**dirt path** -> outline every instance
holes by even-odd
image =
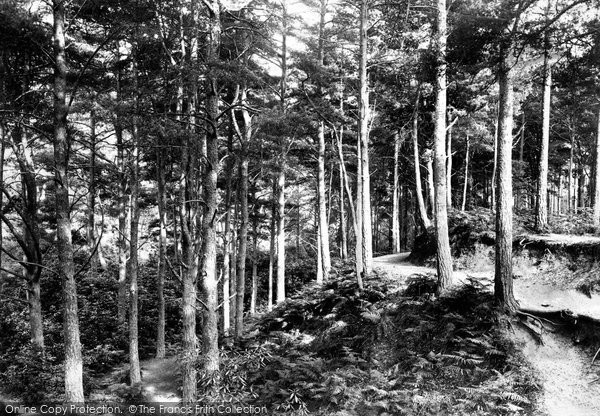
[[[549,333],[544,335],[544,345],[540,345],[524,330],[517,328],[515,336],[525,357],[537,372],[543,385],[542,410],[551,416],[600,416],[600,383],[598,371],[590,366],[591,358],[564,336]],[[569,309],[575,313],[588,315],[600,318],[600,297],[596,296],[590,298],[574,290],[564,290],[522,277],[514,281],[515,296],[522,306],[536,308]],[[401,253],[374,258],[374,269],[401,280],[415,273],[424,274],[436,272],[432,268],[416,266],[407,262],[408,253]],[[493,272],[487,271],[475,273],[460,271],[454,273],[453,284],[457,285],[466,281],[468,276],[488,280],[493,279]]]
[[[91,392],[89,396],[90,400],[99,402],[116,400],[125,396],[132,395],[136,397],[142,395],[143,401],[150,402],[180,402],[179,388],[180,382],[178,357],[176,356],[160,359],[153,359],[145,360],[140,363],[141,368],[142,382],[140,386],[131,388],[128,384],[128,379],[129,365],[125,364],[113,369],[110,373],[104,375],[96,381],[98,388]]]
[[[142,375],[142,394],[151,402],[175,402],[180,400],[178,389],[180,382],[178,373],[179,367],[176,356],[163,359],[155,359],[147,360],[141,363]]]

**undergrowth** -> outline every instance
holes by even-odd
[[[350,275],[327,282],[323,287],[313,286],[302,291],[256,322],[254,336],[246,340],[246,346],[227,351],[224,356],[220,400],[232,400],[267,407],[275,414],[358,415],[476,415],[529,414],[537,389],[535,381],[530,377],[506,333],[507,323],[495,309],[491,297],[472,285],[441,299],[435,299],[427,289],[432,285],[428,276],[414,277],[405,294],[395,291],[395,282],[378,278],[370,279],[365,290],[359,291]]]

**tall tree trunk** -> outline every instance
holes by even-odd
[[[256,314],[258,297],[258,237],[259,239],[258,230],[258,221],[259,223],[258,214],[255,208],[253,210],[253,231],[252,229],[253,236],[252,259],[252,272],[251,289],[250,312],[251,316]],[[254,185],[253,200],[256,201],[256,190]],[[254,202],[254,206],[256,206],[256,202]]]
[[[329,238],[329,231],[327,211],[326,196],[325,173],[325,131],[324,122],[320,120],[318,135],[319,144],[318,151],[318,169],[317,173],[318,183],[318,218],[319,240],[319,246],[318,248],[321,253],[322,263],[322,277],[327,280],[330,272],[331,266]]]
[[[123,135],[123,128],[121,122],[121,116],[117,110],[113,119],[117,148],[117,167],[119,180],[118,189],[118,273],[117,283],[118,285],[117,302],[117,321],[120,325],[125,323],[127,310],[127,261],[129,249],[129,239],[127,236],[128,222],[128,182],[126,172],[125,172],[127,164],[125,153],[125,145]],[[121,73],[117,73],[117,102],[121,102]]]
[[[71,231],[68,170],[68,152],[69,146],[67,134],[67,125],[68,109],[66,101],[67,79],[67,67],[65,51],[65,35],[64,31],[65,17],[64,0],[53,0],[54,59],[54,143],[55,199],[57,223],[57,232],[58,272],[62,279],[63,289],[63,324],[65,356],[64,361],[65,402],[84,403],[84,398],[82,369],[83,371],[79,326],[77,298]]]
[[[495,297],[498,303],[509,313],[516,311],[517,307],[513,292],[512,259],[512,154],[513,104],[514,97],[513,86],[513,70],[514,64],[508,56],[513,54],[512,47],[502,52],[502,59],[499,71],[499,101],[498,124],[498,136],[496,192],[496,232],[495,255]]]
[[[94,266],[99,266],[101,270],[105,271],[107,266],[106,261],[102,253],[101,241],[99,241],[96,224],[95,213],[97,187],[96,174],[96,148],[97,144],[96,129],[96,118],[95,109],[90,110],[90,158],[89,179],[88,202],[88,245],[90,249],[91,261]]]
[[[182,286],[182,368],[182,403],[189,404],[196,401],[197,387],[197,372],[196,368],[198,356],[196,331],[197,325],[196,309],[197,289],[197,282],[199,263],[197,252],[197,237],[195,204],[185,202],[196,199],[197,184],[192,162],[195,157],[190,134],[186,134],[181,139],[181,169],[179,183],[179,214],[181,245],[181,253],[180,266]],[[183,72],[185,67],[186,45],[182,12],[180,10],[180,43],[181,59],[180,68],[181,72],[178,80],[177,101],[177,108],[178,120],[182,119],[184,108],[184,85]]]
[[[285,174],[283,165],[278,173],[277,182],[278,191],[277,214],[277,236],[276,240],[277,248],[277,281],[276,304],[284,301],[286,296],[285,287]]]
[[[273,178],[272,189],[272,201],[270,227],[270,244],[269,257],[268,280],[267,311],[271,311],[273,306],[273,289],[274,273],[276,254],[276,226],[277,208],[275,198],[277,191],[277,183]]]
[[[392,252],[400,252],[400,236],[399,213],[399,157],[401,144],[400,141],[400,136],[398,132],[395,132],[394,139],[394,156],[393,179],[392,206]]]
[[[403,183],[399,188],[399,228],[398,237],[399,239],[398,244],[399,252],[406,248],[406,235],[407,231],[406,216],[407,207],[406,194],[406,189]]]
[[[467,195],[468,188],[469,168],[469,161],[470,143],[470,139],[468,134],[466,137],[465,167],[464,180],[461,210],[463,213],[466,209]]]
[[[594,225],[599,233],[600,231],[600,109],[598,110],[597,131],[596,138],[595,165],[595,193],[593,209],[593,219]]]
[[[239,249],[237,257],[237,282],[236,291],[237,295],[236,306],[236,324],[235,331],[236,339],[241,339],[243,332],[244,295],[245,291],[246,264],[247,252],[248,230],[248,221],[249,217],[248,208],[248,146],[251,135],[251,124],[248,112],[244,110],[245,128],[240,157],[239,174],[240,186],[239,191],[241,222],[239,228]],[[246,100],[242,99],[243,103]]]
[[[219,106],[219,89],[217,82],[216,68],[211,67],[212,63],[218,61],[221,42],[221,16],[220,3],[213,0],[204,3],[208,5],[209,21],[205,55],[209,66],[206,76],[206,111],[208,122],[206,141],[207,152],[206,157],[207,165],[204,175],[203,198],[205,205],[202,222],[202,282],[204,310],[202,336],[203,370],[207,376],[213,377],[217,374],[219,367],[218,324],[218,294],[216,268],[216,218],[218,201],[217,188],[217,180],[219,168],[218,126]]]
[[[18,126],[14,129],[12,145],[13,154],[16,158],[20,175],[22,200],[21,217],[23,221],[21,234],[12,236],[17,240],[23,251],[24,257],[23,271],[28,291],[30,334],[33,347],[39,351],[44,351],[44,344],[41,303],[41,291],[40,282],[42,258],[40,247],[40,237],[38,211],[38,198],[35,169],[28,137],[24,128]],[[8,219],[0,213],[5,223],[10,224]],[[9,225],[9,229],[15,229]]]
[[[568,172],[568,211],[571,212],[571,210],[575,211],[574,194],[574,144],[575,146],[573,127],[572,123],[569,124],[570,140],[570,150]]]
[[[496,191],[498,160],[499,121],[500,120],[499,109],[500,103],[498,103],[497,117],[495,121],[494,142],[493,144],[494,148],[494,155],[492,175],[491,184],[491,194],[490,207],[494,212],[496,208]]]
[[[420,164],[420,159],[418,141],[418,102],[419,98],[417,96],[417,99],[413,116],[412,132],[413,150],[414,169],[415,173],[416,195],[419,208],[420,217],[425,229],[429,228],[431,224],[430,220],[428,216],[423,195],[421,175]]]
[[[548,225],[547,197],[548,191],[548,163],[550,124],[551,90],[552,86],[551,67],[549,60],[549,34],[546,30],[545,39],[545,47],[544,54],[543,75],[544,79],[543,94],[542,125],[542,137],[540,149],[538,187],[537,191],[535,227],[537,231],[542,231],[546,229]],[[546,21],[548,18],[548,14],[550,10],[551,0],[549,0],[546,12]]]
[[[446,116],[447,108],[446,85],[446,45],[447,33],[446,0],[438,0],[437,39],[437,46],[436,91],[434,156],[435,162],[434,176],[435,186],[435,214],[437,257],[438,291],[441,292],[448,288],[451,283],[452,275],[452,262],[448,232],[447,205],[447,196],[445,192],[449,192],[446,175],[447,171],[446,138]]]
[[[343,146],[342,142],[343,134],[343,126],[340,130],[340,134],[337,140],[338,155],[340,163],[340,168],[342,172],[344,180],[344,185],[348,200],[352,221],[353,228],[356,240],[355,257],[355,268],[357,279],[357,285],[361,290],[363,287],[363,282],[362,275],[364,267],[362,262],[363,258],[361,251],[362,246],[360,243],[360,238],[361,228],[359,224],[358,214],[359,209],[354,207],[347,171],[346,171],[343,153]],[[357,196],[357,206],[360,200]]]
[[[285,287],[285,154],[286,150],[285,145],[286,140],[281,140],[280,157],[277,175],[277,194],[278,198],[277,203],[277,236],[276,240],[277,250],[277,284],[276,303],[284,302],[286,296]],[[287,70],[287,42],[288,20],[286,0],[283,0],[282,4],[283,8],[282,23],[282,51],[281,70],[282,72],[280,90],[281,88],[280,97],[281,111],[283,115],[286,110]]]
[[[367,32],[368,24],[368,0],[361,0],[360,6],[359,51],[359,84],[360,88],[359,111],[359,130],[361,169],[360,181],[361,195],[362,229],[361,238],[364,273],[368,275],[372,272],[373,262],[371,211],[371,204],[369,156],[369,98],[368,87],[367,66],[368,50],[367,46],[368,38]]]
[[[138,340],[138,251],[139,225],[139,182],[140,178],[139,171],[139,141],[138,124],[139,110],[138,83],[137,60],[137,47],[135,47],[133,53],[133,86],[135,93],[135,113],[133,117],[132,134],[132,163],[131,190],[130,244],[130,254],[128,276],[129,274],[129,294],[130,298],[129,309],[129,341],[130,381],[132,385],[136,384],[141,382],[141,370],[139,361]]]
[[[166,353],[165,342],[165,310],[164,287],[164,277],[166,270],[166,244],[167,246],[166,214],[165,165],[163,152],[159,149],[157,153],[157,181],[158,185],[157,194],[157,202],[159,218],[158,265],[157,263],[157,288],[158,310],[157,328],[156,349],[156,358],[164,358]]]
[[[344,186],[344,178],[343,173],[341,167],[339,170],[339,209],[340,227],[339,231],[340,233],[340,258],[344,260],[348,258],[347,229],[345,209]]]
[[[446,164],[446,178],[447,186],[446,184],[447,206],[448,208],[452,208],[452,146],[452,124],[448,126],[446,144],[446,155],[447,159]]]
[[[327,281],[331,267],[329,235],[329,224],[327,210],[325,175],[325,160],[326,156],[325,149],[325,126],[324,121],[320,120],[318,130],[318,157],[317,178],[318,184],[317,188],[318,218],[318,225],[319,243],[318,250],[320,251],[322,260],[321,269],[323,278]],[[318,57],[319,65],[324,65],[325,16],[326,18],[327,0],[320,0],[320,7],[319,37],[318,42]],[[319,81],[318,86],[319,97],[322,95],[322,87]],[[331,186],[330,188],[330,196],[331,194]]]
[[[226,175],[225,206],[226,212],[224,221],[223,248],[223,261],[222,272],[223,280],[222,284],[223,292],[223,332],[226,337],[230,335],[231,317],[231,307],[234,306],[230,301],[231,293],[230,283],[231,279],[231,260],[230,256],[232,248],[231,212],[232,212],[231,192],[234,166],[235,166],[233,150],[233,126],[231,126],[228,142],[228,157],[225,175]],[[231,112],[230,117],[236,117]],[[233,118],[230,123],[233,124]]]

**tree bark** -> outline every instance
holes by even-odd
[[[361,290],[363,287],[363,278],[362,280],[363,264],[362,262],[363,258],[361,251],[360,237],[361,229],[358,218],[358,208],[355,209],[353,202],[347,171],[346,171],[343,153],[343,146],[342,142],[343,134],[343,127],[342,127],[337,141],[338,155],[340,163],[340,167],[344,180],[344,184],[347,196],[352,219],[352,223],[356,240],[355,257],[355,270],[357,278],[357,285]],[[360,200],[357,196],[357,201],[361,201]]]
[[[277,236],[276,240],[277,250],[277,282],[276,303],[284,302],[286,296],[285,287],[285,154],[286,150],[285,145],[286,140],[281,139],[281,143],[277,177]],[[286,0],[282,2],[283,11],[282,18],[282,37],[281,70],[282,72],[280,90],[280,102],[282,115],[286,113],[287,70],[287,39],[288,21]]]
[[[548,202],[547,198],[548,190],[548,159],[550,131],[551,90],[552,86],[551,67],[549,60],[549,35],[547,30],[545,36],[545,47],[544,54],[543,75],[544,79],[543,94],[542,125],[542,136],[540,148],[539,165],[539,172],[536,205],[536,216],[535,227],[538,232],[545,230],[548,225],[548,213],[547,208]],[[550,10],[551,0],[549,0],[546,12],[546,21],[548,18],[548,14]]]
[[[205,205],[202,222],[202,282],[204,310],[202,336],[203,370],[207,376],[213,377],[219,372],[218,323],[218,294],[216,270],[216,231],[215,226],[218,203],[217,196],[217,178],[219,169],[218,138],[219,95],[217,81],[216,68],[212,68],[211,63],[218,61],[221,42],[221,7],[219,1],[208,1],[209,22],[205,55],[209,66],[206,76],[206,110],[208,125],[206,140],[206,158],[207,164],[204,175],[203,198]]]
[[[57,224],[57,250],[59,259],[58,272],[62,279],[63,285],[63,324],[65,356],[64,361],[65,402],[74,403],[84,403],[82,372],[83,368],[79,328],[77,297],[71,233],[70,204],[68,190],[69,183],[68,170],[68,152],[69,146],[67,134],[67,125],[68,109],[66,101],[67,79],[67,67],[65,51],[65,35],[64,31],[65,17],[64,0],[53,0],[53,13],[54,21],[53,25],[54,59],[54,141],[55,197]]]
[[[141,370],[139,361],[138,340],[138,251],[139,225],[139,181],[140,177],[139,170],[139,140],[138,125],[139,109],[138,84],[137,61],[137,47],[134,47],[133,56],[133,86],[135,93],[135,114],[133,115],[132,136],[132,163],[131,190],[130,244],[130,254],[128,276],[129,274],[129,294],[130,298],[129,309],[129,339],[130,383],[133,385],[141,382]]]
[[[321,254],[322,262],[322,275],[323,279],[327,280],[330,272],[331,267],[328,220],[326,198],[325,173],[325,131],[324,122],[320,120],[319,124],[318,139],[319,143],[318,150],[318,168],[317,172],[318,186],[317,198],[318,202],[318,214],[319,250]]]
[[[243,332],[243,319],[247,252],[249,211],[248,213],[248,168],[249,164],[248,155],[248,147],[252,132],[251,119],[247,110],[242,111],[244,122],[244,135],[241,148],[239,169],[240,191],[239,197],[241,213],[241,222],[239,228],[239,249],[237,257],[237,280],[236,291],[237,295],[236,306],[236,324],[235,331],[236,339],[241,339]],[[242,91],[242,103],[246,104],[245,96],[246,92]]]
[[[277,183],[273,178],[272,191],[272,201],[270,227],[270,244],[269,257],[268,280],[267,311],[271,311],[273,306],[273,287],[276,252],[276,227],[277,207],[275,199],[275,196],[277,192]]]
[[[495,297],[498,303],[509,313],[514,313],[518,307],[513,293],[512,258],[512,158],[513,98],[513,70],[514,64],[508,55],[512,55],[512,48],[502,51],[502,59],[499,70],[499,101],[498,124],[498,138],[496,192],[496,232],[495,255]]]
[[[344,187],[344,178],[343,173],[341,167],[339,170],[339,208],[340,230],[339,228],[340,236],[340,258],[344,260],[348,258],[347,229],[345,208]]]
[[[277,236],[276,240],[277,248],[277,281],[276,304],[284,301],[286,296],[285,287],[285,177],[284,166],[281,166],[277,178],[278,197],[277,208]]]
[[[599,233],[600,231],[600,110],[598,110],[597,130],[595,148],[596,146],[595,157],[595,182],[596,184],[595,189],[595,193],[593,211],[593,219],[594,225]]]
[[[392,252],[400,252],[400,236],[399,213],[399,156],[401,144],[400,140],[400,136],[398,132],[395,132],[394,139],[394,156],[393,179],[392,206]]]
[[[124,324],[126,319],[127,307],[127,260],[129,249],[129,240],[127,236],[128,224],[128,208],[129,202],[126,169],[127,163],[125,155],[125,147],[123,135],[123,130],[121,122],[121,116],[117,110],[114,115],[114,126],[117,148],[117,165],[119,181],[118,188],[118,260],[118,275],[117,282],[118,286],[117,301],[117,320],[119,324]],[[119,71],[117,75],[117,102],[121,102],[121,75]]]
[[[464,180],[461,210],[463,213],[466,209],[467,195],[468,188],[469,168],[469,161],[470,143],[470,139],[468,134],[466,137],[465,167]]]
[[[96,118],[95,109],[90,110],[90,158],[89,179],[88,202],[88,244],[90,251],[92,265],[99,266],[102,271],[106,271],[106,261],[102,253],[101,241],[99,239],[97,231],[95,215],[96,199],[97,186],[96,175],[96,148],[97,144],[96,129]]]
[[[230,255],[232,248],[231,212],[232,210],[231,195],[233,172],[235,164],[233,150],[233,124],[229,133],[228,147],[228,157],[225,175],[226,175],[225,204],[226,213],[224,221],[223,248],[223,261],[222,272],[223,280],[222,284],[223,292],[223,332],[226,337],[230,335],[231,319],[231,306],[235,306],[230,303],[231,291],[230,285],[231,273]],[[231,125],[235,116],[232,112],[229,116],[233,118],[231,120]]]
[[[368,0],[361,0],[360,6],[359,51],[359,83],[360,87],[359,110],[359,132],[361,167],[360,183],[361,193],[362,229],[361,238],[364,273],[368,275],[372,272],[373,262],[371,211],[370,173],[369,162],[369,100],[367,70],[367,65],[368,51],[367,47],[368,37],[367,33],[368,21]]]
[[[253,237],[252,260],[252,272],[251,289],[250,312],[251,315],[255,315],[257,310],[258,294],[258,237],[259,239],[258,230],[258,216],[256,210],[253,210]],[[254,201],[256,201],[256,190],[254,190]]]
[[[452,208],[452,147],[452,125],[448,126],[446,142],[446,155],[447,159],[446,166],[446,179],[447,183],[446,187],[447,203],[447,208]]]
[[[423,195],[420,165],[420,159],[418,141],[418,102],[419,98],[417,97],[414,114],[413,115],[412,134],[413,148],[413,155],[415,176],[416,194],[419,210],[421,220],[425,229],[429,228],[431,224],[430,220],[428,216]]]
[[[450,286],[452,277],[452,262],[448,232],[447,205],[448,200],[445,192],[449,192],[447,180],[446,127],[447,100],[446,93],[446,43],[447,35],[446,0],[438,0],[437,39],[437,51],[436,86],[435,129],[434,155],[435,163],[434,175],[435,197],[435,216],[437,255],[438,292],[442,292]]]
[[[157,203],[159,218],[158,262],[157,267],[157,288],[158,310],[157,327],[156,350],[156,358],[160,359],[165,357],[166,352],[165,343],[165,310],[164,287],[164,277],[165,273],[167,236],[166,223],[166,193],[165,186],[166,182],[165,177],[165,165],[163,152],[159,149],[157,153],[157,182],[158,186],[157,193]]]

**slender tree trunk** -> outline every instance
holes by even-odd
[[[501,66],[499,72],[499,98],[498,131],[497,172],[496,185],[497,189],[496,210],[495,274],[495,296],[498,303],[509,313],[515,313],[517,306],[513,292],[512,259],[512,142],[513,116],[513,102],[514,98],[512,73],[514,65],[507,56],[512,55],[512,48],[503,51]]]
[[[436,74],[436,91],[434,156],[435,164],[434,174],[435,198],[435,214],[437,257],[438,289],[440,293],[447,289],[451,283],[452,275],[452,262],[448,232],[447,205],[448,201],[446,193],[448,184],[446,176],[447,171],[446,138],[446,114],[447,108],[446,85],[446,41],[447,37],[446,6],[446,0],[438,0],[437,41],[438,52]]]
[[[447,202],[447,206],[449,209],[452,208],[452,146],[452,125],[448,126],[446,144],[446,155],[447,159],[446,164],[446,177],[447,183],[446,188]]]
[[[99,266],[102,271],[106,270],[107,264],[102,252],[102,248],[97,231],[95,214],[97,186],[96,175],[96,148],[97,144],[96,129],[96,116],[95,111],[93,108],[90,113],[90,160],[88,202],[88,245],[90,249],[92,257],[92,265]]]
[[[325,161],[326,155],[325,150],[325,126],[324,121],[320,120],[318,130],[318,156],[317,179],[318,183],[317,190],[318,218],[318,228],[319,242],[318,249],[321,255],[322,263],[321,271],[323,279],[327,280],[329,276],[331,265],[329,235],[329,217],[327,213],[327,207],[325,177]],[[318,42],[318,60],[320,65],[324,65],[325,20],[327,4],[327,0],[320,0],[320,7],[319,37]],[[319,96],[322,96],[322,87],[320,81],[318,84]],[[331,194],[331,185],[330,187],[330,196]]]
[[[181,309],[182,313],[182,355],[181,359],[182,377],[182,400],[184,404],[190,404],[196,402],[197,386],[197,362],[198,358],[196,330],[197,326],[196,308],[197,300],[197,282],[199,263],[197,251],[195,204],[188,202],[196,199],[197,184],[192,162],[195,157],[189,133],[182,137],[179,188],[179,215],[181,246],[180,273],[181,273],[182,291]],[[180,48],[181,58],[177,94],[177,119],[182,121],[184,109],[184,83],[183,72],[185,68],[186,48],[186,43],[183,19],[183,11],[180,11]]]
[[[54,0],[53,6],[54,54],[54,145],[55,197],[57,224],[57,232],[58,272],[62,279],[63,285],[63,324],[65,356],[64,361],[65,402],[84,403],[83,384],[83,368],[79,328],[77,297],[71,233],[70,204],[68,190],[69,185],[68,176],[68,152],[67,125],[68,109],[66,101],[67,79],[67,66],[65,52],[65,35],[64,31],[65,17],[64,0]]]
[[[595,166],[595,193],[593,209],[593,219],[594,225],[597,229],[598,232],[600,232],[600,110],[598,110],[597,131],[596,137]]]
[[[340,257],[344,260],[348,258],[347,229],[345,209],[344,186],[344,179],[342,170],[340,167],[339,172],[339,200],[340,234]]]
[[[157,154],[157,180],[158,184],[157,195],[157,201],[159,217],[159,233],[157,279],[158,318],[157,323],[156,354],[156,358],[164,358],[166,353],[165,342],[165,310],[164,287],[164,277],[165,273],[167,237],[166,222],[166,212],[165,167],[164,156],[160,149]]]
[[[322,120],[319,124],[318,138],[319,142],[318,155],[318,169],[317,173],[318,181],[318,214],[319,248],[322,260],[322,277],[327,280],[330,272],[331,266],[329,238],[329,231],[327,211],[326,198],[325,173],[325,130],[324,123]]]
[[[392,206],[392,252],[400,252],[400,236],[399,213],[399,156],[401,144],[400,141],[400,136],[397,131],[394,136],[394,156],[393,179]]]
[[[428,216],[423,195],[422,186],[420,166],[420,159],[418,141],[418,98],[417,98],[415,110],[413,117],[412,133],[413,147],[413,155],[415,174],[416,193],[421,221],[426,229],[430,227],[431,223]]]
[[[467,195],[468,188],[469,168],[469,161],[470,143],[470,139],[468,134],[466,137],[465,167],[464,180],[461,210],[463,213],[466,209]]]
[[[361,229],[358,217],[359,209],[354,207],[348,176],[345,166],[343,151],[342,136],[343,138],[343,127],[337,140],[338,155],[340,162],[340,168],[342,172],[344,180],[344,184],[348,200],[352,221],[353,228],[356,240],[355,257],[355,267],[357,278],[357,285],[361,290],[363,287],[362,271],[364,267],[362,262],[363,258],[361,251],[360,237]],[[361,200],[357,196],[357,202]]]
[[[573,171],[574,163],[574,137],[573,128],[572,124],[569,125],[570,137],[570,151],[568,171],[568,211],[571,212],[571,210],[575,211],[574,194],[574,169]]]
[[[495,212],[496,206],[496,193],[497,173],[498,157],[499,123],[500,116],[499,113],[499,102],[497,113],[497,119],[495,120],[494,143],[494,155],[492,177],[490,186],[491,192],[490,208]]]
[[[276,224],[277,208],[275,200],[275,196],[277,192],[277,184],[275,180],[273,180],[272,191],[272,204],[270,226],[270,244],[269,257],[268,280],[267,311],[271,311],[273,306],[273,286],[276,251]]]
[[[232,249],[231,210],[231,195],[233,172],[235,164],[233,152],[233,130],[230,131],[228,145],[229,151],[226,172],[225,207],[226,211],[224,222],[223,247],[223,262],[222,271],[223,281],[222,285],[223,289],[223,332],[226,337],[230,335],[231,317],[231,306],[235,306],[230,303],[231,291],[230,285],[231,273],[230,253]],[[230,122],[233,123],[233,118]],[[233,113],[231,117],[235,116]]]
[[[135,99],[135,113],[133,117],[132,136],[132,160],[131,197],[130,238],[130,254],[128,276],[129,274],[129,293],[130,297],[129,310],[129,341],[130,381],[132,385],[136,384],[141,382],[141,370],[139,361],[138,340],[138,248],[139,226],[139,217],[140,213],[139,206],[139,165],[140,161],[139,154],[139,135],[138,131],[139,101],[137,93],[138,89],[137,56],[137,47],[133,54],[133,85],[136,96]]]
[[[244,302],[247,252],[248,230],[248,221],[249,217],[248,208],[248,144],[251,133],[250,117],[246,113],[244,117],[246,122],[245,127],[245,138],[243,139],[239,165],[240,195],[241,221],[239,229],[239,249],[237,257],[237,280],[236,291],[237,295],[236,308],[236,324],[235,331],[236,339],[241,339],[243,332],[243,324]]]
[[[277,284],[276,303],[284,302],[286,296],[285,287],[285,154],[286,150],[285,145],[286,140],[281,140],[280,157],[277,176],[277,193],[278,197],[277,204],[277,236],[276,240],[277,250]],[[286,111],[287,71],[287,39],[288,21],[286,0],[282,2],[283,9],[282,24],[282,54],[281,69],[282,73],[280,89],[281,109],[283,115]]]
[[[323,284],[323,262],[321,246],[321,240],[320,229],[318,225],[319,221],[319,211],[318,200],[315,209],[315,223],[316,235],[315,248],[317,259],[316,280],[317,284]]]
[[[252,260],[252,284],[251,291],[250,310],[250,314],[255,315],[257,310],[258,282],[258,216],[255,210],[254,212],[253,219],[253,237]],[[256,189],[254,192],[254,199],[256,202]]]
[[[551,90],[552,86],[551,67],[549,60],[549,39],[547,31],[545,37],[545,44],[543,73],[544,77],[543,98],[542,121],[542,136],[539,160],[539,172],[536,207],[536,216],[535,227],[537,231],[542,231],[546,229],[548,225],[547,199],[548,189],[548,163],[550,124]],[[546,14],[548,15],[551,1],[548,1],[548,7]]]
[[[399,238],[398,244],[399,252],[406,248],[406,235],[407,231],[406,210],[407,212],[406,189],[404,185],[405,184],[401,184],[399,190],[399,230],[398,234]]]
[[[364,273],[368,275],[372,272],[373,260],[371,212],[370,172],[369,163],[369,97],[368,88],[367,65],[368,51],[367,47],[368,39],[367,31],[368,23],[368,0],[361,0],[360,6],[359,51],[359,81],[360,89],[359,112],[359,132],[361,167],[360,183],[361,193],[361,197],[362,227],[361,238]]]
[[[118,273],[117,283],[118,285],[117,302],[117,320],[119,324],[124,324],[126,319],[127,307],[127,260],[129,249],[129,240],[127,236],[128,222],[128,198],[127,176],[125,172],[127,163],[125,154],[123,132],[120,115],[117,111],[114,115],[114,126],[117,148],[117,164],[119,181],[118,188]],[[120,71],[117,75],[117,101],[121,102],[121,84],[120,80],[121,76]]]
[[[277,236],[276,240],[277,246],[277,283],[276,304],[284,301],[286,296],[285,287],[285,175],[283,166],[279,170],[277,184],[278,188],[277,219]]]
[[[221,41],[221,19],[220,2],[211,0],[207,2],[209,17],[208,31],[205,56],[209,66],[206,76],[206,110],[208,122],[208,129],[206,139],[206,154],[207,166],[204,175],[203,198],[205,205],[202,222],[202,282],[204,309],[202,337],[203,370],[207,376],[214,377],[219,369],[218,322],[218,294],[216,268],[216,218],[218,201],[217,188],[217,179],[219,168],[218,126],[219,106],[219,100],[216,69],[209,67],[212,63],[218,60]],[[241,257],[245,258],[245,253]]]

